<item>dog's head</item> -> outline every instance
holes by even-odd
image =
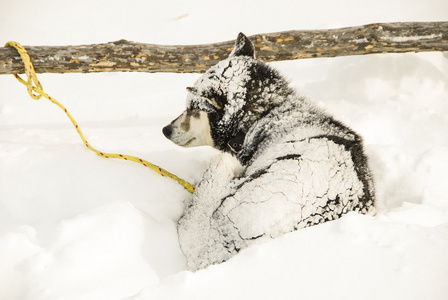
[[[277,90],[287,85],[277,72],[262,62],[255,60],[255,49],[253,44],[244,34],[240,33],[236,41],[234,48],[229,57],[211,68],[201,77],[197,80],[193,87],[187,87],[187,93],[186,109],[182,114],[163,129],[164,136],[180,146],[190,147],[208,145],[223,151],[237,152],[243,143],[245,134],[253,123],[270,108],[275,101],[275,95]]]

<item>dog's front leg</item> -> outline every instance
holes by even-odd
[[[213,213],[221,203],[222,199],[229,194],[230,190],[229,186],[231,181],[241,170],[241,166],[236,160],[228,154],[222,154],[215,158],[204,173],[200,183],[198,185],[190,203],[186,207],[184,213],[179,222],[178,226],[179,242],[182,250],[186,256],[188,269],[195,270],[207,267],[208,265],[226,260],[228,255],[227,251],[222,247],[221,240],[216,220],[212,217]]]

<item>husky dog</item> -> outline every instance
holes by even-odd
[[[179,244],[187,259],[187,265],[190,270],[198,270],[227,260],[250,245],[274,238],[289,232],[339,218],[347,212],[356,211],[364,214],[374,210],[374,190],[372,178],[363,149],[362,137],[317,107],[305,97],[298,95],[278,72],[266,64],[255,59],[253,43],[241,32],[229,57],[211,68],[191,87],[187,88],[188,94],[185,112],[163,129],[164,135],[178,145],[188,147],[208,145],[229,154],[222,154],[211,163],[199,183],[178,224]]]

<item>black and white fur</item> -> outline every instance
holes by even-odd
[[[185,253],[189,270],[195,270],[226,261],[248,246],[299,229],[339,218],[348,211],[371,212],[374,207],[374,188],[363,147],[362,139],[358,134],[317,107],[307,99],[297,94],[277,71],[254,57],[254,46],[246,36],[239,34],[234,49],[229,57],[208,70],[188,91],[186,111],[162,130],[165,136],[178,145],[190,147],[204,145],[209,145],[224,152],[210,164],[178,223],[178,232],[181,249]]]

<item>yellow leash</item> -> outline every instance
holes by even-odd
[[[26,86],[29,94],[34,100],[38,100],[43,96],[47,99],[55,104],[63,110],[67,115],[76,129],[83,142],[87,147],[98,155],[107,158],[114,158],[127,160],[136,162],[153,170],[163,176],[168,177],[176,181],[191,193],[194,193],[194,186],[186,181],[163,169],[143,159],[128,155],[108,153],[101,152],[91,146],[87,141],[77,123],[72,116],[62,104],[44,92],[41,84],[38,79],[27,51],[18,42],[10,42],[6,43],[5,47],[13,47],[17,50],[21,57],[25,68],[25,73],[28,79],[27,81],[23,80],[18,74],[13,74],[20,82]],[[33,91],[37,93],[37,95],[33,93]]]

